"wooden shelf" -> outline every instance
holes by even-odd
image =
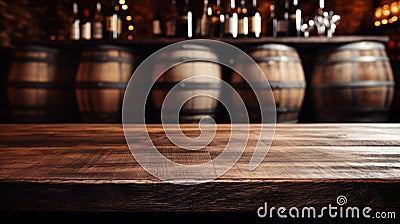
[[[291,45],[310,45],[331,44],[335,45],[361,41],[375,41],[385,43],[389,41],[389,36],[335,36],[332,38],[313,36],[308,38],[300,37],[285,37],[275,38],[271,37],[253,38],[240,38],[236,39],[230,38],[215,38],[211,39],[225,42],[230,44],[237,45],[256,45],[268,43],[279,43]],[[131,41],[121,40],[117,41],[99,40],[92,40],[86,41],[82,40],[74,41],[67,40],[63,41],[51,41],[33,42],[39,44],[55,46],[84,46],[102,44],[113,44],[129,46],[138,46],[147,45],[159,46],[172,44],[180,41],[189,40],[193,40],[197,38],[190,39],[180,38],[150,38],[146,39],[135,39]]]

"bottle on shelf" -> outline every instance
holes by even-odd
[[[276,30],[277,25],[276,8],[275,4],[271,4],[269,8],[269,14],[267,18],[266,25],[266,36],[278,37],[277,36],[277,32],[276,34],[277,28]]]
[[[80,38],[80,18],[78,12],[78,3],[74,2],[73,5],[73,14],[74,16],[71,24],[70,35],[70,39],[73,40],[79,40]]]
[[[258,38],[261,37],[262,27],[262,21],[260,12],[258,11],[257,4],[257,0],[252,0],[252,5],[249,11],[249,36]]]
[[[177,16],[176,0],[172,0],[171,3],[171,10],[169,14],[168,18],[166,22],[166,36],[169,37],[175,37],[176,35]]]
[[[193,36],[193,14],[189,7],[189,0],[185,0],[184,6],[182,11],[180,12],[177,20],[177,24],[176,29],[178,38],[179,37],[192,38]]]
[[[101,9],[101,4],[102,3],[98,2],[96,4],[96,9],[95,13],[93,17],[92,34],[92,38],[98,40],[103,39],[103,15]]]
[[[88,8],[85,8],[84,10],[83,17],[80,23],[80,29],[81,39],[84,40],[89,40],[92,38],[91,29],[92,29],[90,16],[90,12]]]
[[[230,35],[230,15],[232,14],[231,10],[232,12],[230,5],[230,0],[225,0],[225,6],[224,4],[225,10],[225,17],[224,21],[225,19],[224,30],[224,37],[229,37]]]
[[[301,10],[298,3],[298,0],[293,0],[293,4],[291,4],[289,12],[289,23],[288,27],[289,31],[289,36],[295,36],[299,37],[301,34],[302,15]]]
[[[224,37],[225,21],[225,13],[223,8],[221,5],[221,0],[216,0],[216,4],[214,5],[213,6],[211,22],[212,26],[212,34],[214,37],[218,37],[220,38]]]
[[[200,21],[200,36],[203,37],[210,37],[211,35],[211,20],[212,14],[213,14],[211,1],[207,0],[204,0],[204,4],[203,11]]]
[[[121,38],[122,28],[122,20],[120,14],[120,6],[116,4],[114,0],[111,0],[111,7],[107,15],[106,14],[105,32],[106,30],[105,35],[107,39],[115,40],[119,40]]]
[[[284,37],[289,35],[288,23],[289,17],[289,0],[281,0],[278,9],[278,11],[276,19],[276,23],[274,29],[275,29],[274,33],[276,34],[276,37]]]
[[[236,10],[236,5],[235,0],[230,0],[229,20],[228,25],[229,23],[229,37],[237,38],[238,36],[239,21],[238,20],[238,14]]]
[[[156,9],[155,15],[152,21],[152,35],[155,37],[162,37],[164,33],[163,31],[162,24],[162,19],[159,8],[157,6]]]
[[[237,8],[238,18],[238,36],[244,37],[242,36],[248,36],[249,32],[249,26],[248,9],[246,8],[246,4],[245,0],[240,0],[240,4]]]

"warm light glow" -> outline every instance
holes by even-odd
[[[390,22],[388,23],[393,23],[393,21],[391,17],[388,21]]]
[[[119,6],[115,6],[114,9],[115,7],[115,11],[119,11],[120,7],[119,9]]]
[[[133,36],[132,35],[128,35],[128,40],[133,40]]]
[[[51,35],[50,38],[50,40],[54,41],[56,38],[54,35]]]
[[[245,8],[244,7],[242,11],[245,15],[247,13],[247,9]]]
[[[122,9],[125,10],[129,9],[128,8],[128,5],[124,4],[126,5],[122,5]]]
[[[379,21],[375,21],[374,25],[376,26],[380,26],[381,24],[381,22]]]
[[[388,20],[386,19],[384,19],[380,22],[384,25],[388,24]]]
[[[123,5],[125,4],[125,0],[119,0],[119,2],[122,6]]]
[[[128,28],[130,31],[134,30],[134,26],[133,25],[129,25]]]
[[[126,20],[129,21],[133,20],[132,19],[132,17],[130,16],[126,16]]]
[[[375,17],[378,18],[382,17],[382,8],[380,7],[378,7],[375,12]]]
[[[383,16],[389,16],[390,14],[389,5],[384,5],[383,8],[382,12]]]
[[[392,39],[390,42],[389,40],[388,47],[390,48],[394,48],[395,47],[395,43]]]
[[[394,16],[391,18],[393,22],[399,21],[398,20],[398,16]]]
[[[397,14],[399,11],[399,4],[397,2],[393,2],[390,6],[391,13],[393,14]]]

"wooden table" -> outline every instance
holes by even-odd
[[[0,212],[99,212],[112,211],[116,212],[161,213],[177,212],[182,213],[246,213],[255,218],[257,209],[266,202],[271,206],[298,207],[313,206],[321,208],[330,204],[335,205],[338,196],[343,195],[347,197],[349,206],[371,207],[375,211],[396,211],[400,217],[400,124],[278,124],[272,146],[263,163],[254,171],[248,171],[248,163],[254,149],[256,138],[252,134],[243,156],[235,166],[220,178],[204,184],[188,186],[165,183],[147,173],[135,160],[128,148],[124,137],[122,125],[114,124],[2,124],[0,128]],[[161,125],[148,125],[148,132],[157,146],[163,152],[183,163],[188,161],[197,162],[207,160],[217,153],[230,130],[230,125],[218,124],[217,140],[193,156],[169,143],[161,132]],[[189,135],[197,135],[197,125],[183,125],[182,130]],[[261,125],[253,124],[252,131],[258,129]]]

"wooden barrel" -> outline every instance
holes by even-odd
[[[70,119],[74,101],[73,92],[73,78],[64,73],[58,69],[58,50],[48,47],[33,45],[27,45],[16,50],[10,70],[8,78],[8,89],[7,93],[10,110],[10,119],[14,122],[56,122],[67,121]]]
[[[76,78],[75,89],[77,101],[82,121],[87,122],[91,122],[112,123],[121,121],[122,103],[126,86],[134,70],[134,57],[132,52],[124,47],[111,45],[99,45],[86,48],[82,52]]]
[[[9,113],[7,99],[7,82],[9,71],[11,66],[14,53],[14,49],[10,47],[0,47],[0,55],[2,55],[2,60],[0,60],[0,105],[2,105],[0,108],[0,122],[6,122],[10,121],[9,118]]]
[[[336,122],[378,122],[387,121],[388,117],[388,113],[392,102],[394,87],[393,74],[385,48],[383,44],[378,42],[363,41],[344,45],[320,54],[315,66],[312,76],[312,90],[314,110],[317,121]]]
[[[266,44],[249,50],[249,54],[257,63],[268,80],[274,95],[277,112],[277,122],[282,123],[293,123],[297,122],[303,101],[306,87],[304,71],[298,53],[294,48],[280,44]],[[249,113],[250,122],[260,122],[260,111],[259,104],[252,90],[245,86],[243,78],[234,72],[231,79],[232,84],[237,90],[239,94],[243,98]]]
[[[396,84],[395,87],[395,91],[394,95],[393,100],[391,111],[389,119],[392,122],[400,122],[400,55],[398,55],[398,58],[394,60],[391,61],[392,70],[393,70],[394,79]]]
[[[213,59],[217,59],[217,55],[209,48],[205,46],[190,44],[186,44],[176,49],[173,53],[166,55],[160,59],[160,63],[154,70],[154,75],[157,75],[165,69],[167,63],[181,62],[183,59],[188,61],[175,66],[163,73],[161,77],[157,79],[152,91],[152,99],[155,110],[160,114],[162,104],[167,94],[174,86],[178,92],[176,102],[180,100],[185,103],[181,109],[179,115],[179,121],[183,123],[191,123],[198,122],[203,116],[210,116],[215,118],[218,104],[217,100],[220,95],[220,83],[214,79],[206,77],[202,78],[197,78],[191,82],[186,82],[181,85],[175,85],[183,80],[194,76],[203,75],[211,76],[220,79],[222,78],[222,71],[220,65],[206,60]],[[176,115],[169,111],[177,108],[170,108],[167,104],[163,113],[169,117]],[[205,96],[201,96],[191,97],[200,94],[206,94],[217,99]],[[194,59],[197,61],[189,61]]]

